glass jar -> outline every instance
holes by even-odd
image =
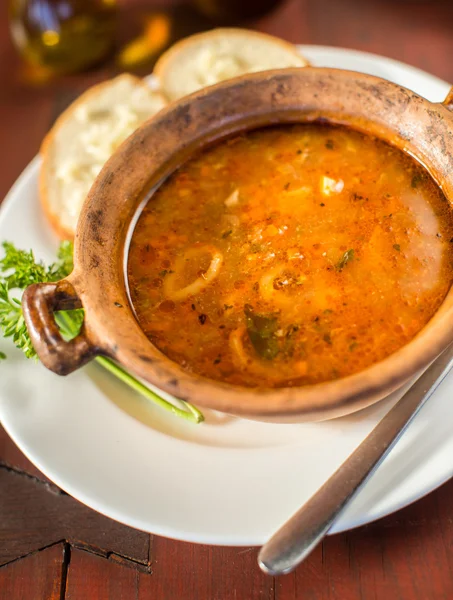
[[[66,73],[81,70],[102,60],[112,49],[115,35],[116,0],[10,0],[9,9],[10,27],[13,40],[20,53],[26,61],[34,66],[42,67],[57,73]]]

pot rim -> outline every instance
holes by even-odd
[[[110,158],[96,180],[84,204],[75,239],[75,269],[69,278],[86,310],[85,327],[86,334],[99,353],[115,358],[127,368],[157,387],[196,405],[252,418],[268,418],[300,416],[307,420],[333,417],[353,412],[371,404],[400,386],[426,366],[453,341],[453,291],[451,287],[440,309],[414,339],[395,353],[362,371],[342,379],[301,387],[263,389],[234,386],[189,373],[161,353],[146,337],[138,324],[128,297],[124,263],[128,249],[126,245],[130,224],[140,205],[150,197],[150,192],[195,151],[208,144],[243,130],[271,124],[322,120],[336,124],[344,124],[378,137],[401,148],[423,164],[442,188],[448,200],[453,203],[453,115],[442,104],[435,104],[400,86],[373,76],[337,69],[306,67],[253,73],[202,90],[171,104],[139,128]]]

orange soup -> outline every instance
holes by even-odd
[[[274,387],[313,384],[350,375],[378,362],[408,343],[432,317],[447,293],[452,279],[453,219],[449,203],[423,168],[402,152],[378,140],[344,128],[314,124],[283,126],[253,131],[221,143],[199,154],[174,173],[153,195],[139,218],[132,237],[128,262],[130,294],[138,321],[147,336],[162,352],[185,369],[212,379],[244,386]]]

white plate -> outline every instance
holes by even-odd
[[[62,488],[79,500],[110,517],[142,530],[188,541],[224,545],[259,545],[319,487],[368,433],[396,399],[395,395],[376,406],[353,416],[319,424],[280,425],[257,423],[210,413],[205,424],[197,426],[183,422],[144,402],[96,365],[91,365],[66,378],[60,378],[46,370],[41,364],[26,360],[5,341],[0,341],[0,349],[8,353],[8,361],[0,366],[0,416],[4,427],[31,461]],[[336,525],[335,531],[345,530],[381,517],[417,499],[446,481],[453,473],[453,432],[452,373],[421,413],[367,487],[351,505]],[[33,160],[10,192],[0,214],[0,240],[11,240],[21,247],[35,249],[36,255],[50,261],[57,245],[39,210],[37,186],[38,160]],[[351,51],[307,46],[302,50],[314,64],[349,68],[376,74],[404,85],[433,100],[441,101],[449,89],[447,84],[423,72],[388,59]]]

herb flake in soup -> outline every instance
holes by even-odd
[[[453,247],[453,217],[448,201],[423,168],[402,152],[374,138],[343,128],[313,124],[284,126],[258,130],[225,141],[196,156],[172,175],[154,194],[140,216],[132,237],[128,261],[129,286],[136,316],[146,335],[162,352],[185,369],[216,380],[244,386],[276,387],[312,384],[347,376],[378,362],[408,343],[435,313],[450,287]]]

